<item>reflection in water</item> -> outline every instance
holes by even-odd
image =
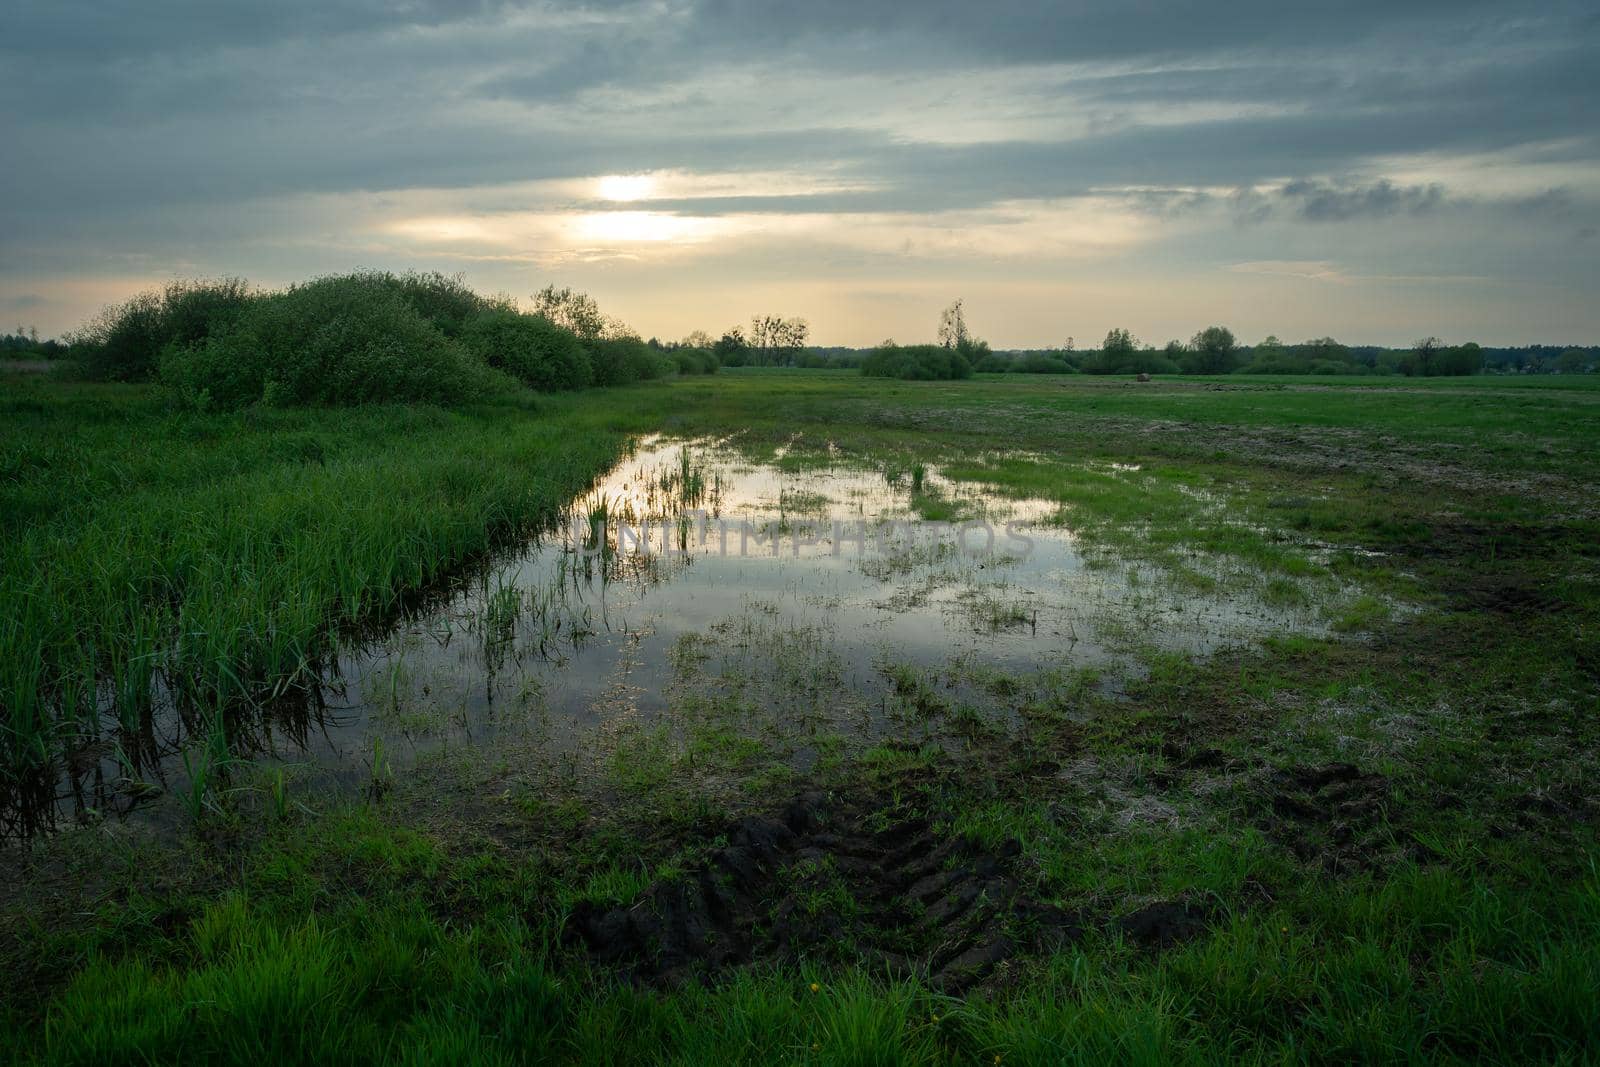
[[[61,815],[124,815],[160,791],[183,793],[197,773],[223,783],[253,760],[308,763],[323,782],[355,784],[388,756],[448,744],[492,745],[501,734],[535,732],[550,750],[579,745],[589,731],[610,721],[663,716],[693,661],[768,714],[846,721],[857,733],[879,731],[888,701],[907,686],[903,667],[968,663],[1006,672],[1126,665],[1141,646],[1198,652],[1284,630],[1317,631],[1313,609],[1272,606],[1244,596],[1178,594],[1155,568],[1085,558],[1052,503],[1009,500],[918,465],[908,469],[751,463],[724,442],[649,440],[572,505],[563,527],[432,592],[382,635],[346,639],[336,653],[247,707],[206,714],[160,686],[151,696],[152,711],[122,726],[108,698],[104,738],[77,751],[56,782],[37,782],[5,805],[11,835],[35,832]]]

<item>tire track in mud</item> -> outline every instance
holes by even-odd
[[[665,982],[754,963],[819,959],[861,963],[891,973],[920,976],[945,993],[961,993],[984,981],[1012,959],[1060,949],[1084,936],[1083,916],[1031,897],[1016,875],[1020,846],[1014,839],[988,850],[969,838],[941,835],[922,815],[879,825],[873,804],[836,801],[814,792],[801,794],[774,816],[751,815],[736,821],[700,866],[678,877],[653,884],[634,903],[620,908],[581,903],[570,916],[566,940],[601,966],[639,982]],[[1118,919],[1112,927],[1140,947],[1163,950],[1204,931],[1208,914],[1184,903],[1157,903]]]

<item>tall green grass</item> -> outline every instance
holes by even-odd
[[[1217,917],[1207,933],[1158,953],[1136,948],[1090,918],[1083,938],[1039,959],[1020,960],[985,994],[958,998],[867,964],[759,966],[661,988],[639,988],[596,971],[562,942],[563,904],[583,876],[451,851],[433,838],[385,827],[370,814],[350,811],[281,835],[244,862],[251,888],[226,891],[176,922],[132,905],[106,914],[101,931],[61,945],[85,959],[48,997],[32,991],[18,1001],[13,1056],[50,1063],[201,1062],[652,1064],[1040,1064],[1408,1061],[1581,1062],[1599,1025],[1600,895],[1593,875],[1561,886],[1529,865],[1523,881],[1495,881],[1467,868],[1410,866],[1350,880],[1333,893],[1316,881],[1281,887],[1278,899]],[[448,910],[439,906],[440,887],[451,887]]]
[[[137,763],[152,713],[175,710],[196,730],[214,716],[315,677],[339,633],[401,608],[404,598],[500,543],[538,530],[615,459],[624,438],[571,406],[552,416],[527,406],[462,412],[394,407],[367,408],[333,419],[314,412],[172,413],[152,394],[111,387],[19,387],[0,400],[5,552],[0,560],[0,657],[0,810],[16,813],[50,793],[68,755],[114,741]]]

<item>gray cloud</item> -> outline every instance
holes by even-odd
[[[1595,230],[1600,150],[1592,117],[1600,108],[1599,17],[1589,4],[1561,0],[1518,11],[1484,0],[1288,5],[1260,0],[1202,6],[1170,0],[966,3],[686,0],[565,5],[473,0],[290,2],[245,8],[190,0],[15,0],[0,11],[0,135],[19,150],[0,176],[0,286],[47,265],[66,274],[104,271],[106,263],[203,261],[219,240],[288,261],[287,246],[338,247],[349,235],[297,230],[290,203],[312,196],[482,187],[644,170],[744,172],[816,168],[860,190],[784,196],[760,191],[654,202],[649,209],[705,219],[724,215],[916,216],[985,210],[1003,202],[1112,197],[1181,244],[1189,227],[1218,226],[1213,242],[1311,241],[1376,220],[1416,229],[1416,256],[1455,257],[1432,242],[1435,216],[1503,243],[1523,238],[1498,226],[1511,217],[1564,234]],[[1511,190],[1475,192],[1474,158]],[[1406,177],[1401,160],[1438,160],[1442,176]],[[1286,259],[1273,250],[1238,248],[1230,262]],[[1292,258],[1317,262],[1331,257],[1310,246]]]
[[[1293,203],[1300,217],[1317,222],[1341,221],[1359,218],[1382,218],[1400,214],[1420,215],[1437,208],[1444,199],[1444,187],[1439,184],[1400,186],[1386,179],[1369,184],[1339,184],[1302,179],[1288,183],[1281,191],[1280,196]]]

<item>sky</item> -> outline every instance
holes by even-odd
[[[1600,4],[1494,2],[1095,0],[1080,2],[700,0],[569,5],[439,1],[7,0],[0,10],[0,133],[10,148],[0,172],[0,324],[68,332],[106,304],[174,278],[234,275],[268,287],[360,267],[458,272],[477,289],[522,298],[550,283],[584,290],[647,338],[719,332],[763,313],[806,317],[816,344],[931,341],[941,308],[961,297],[972,330],[998,347],[1093,347],[1114,326],[1156,346],[1220,323],[1247,341],[1333,336],[1352,344],[1403,344],[1425,335],[1487,344],[1600,342]]]

